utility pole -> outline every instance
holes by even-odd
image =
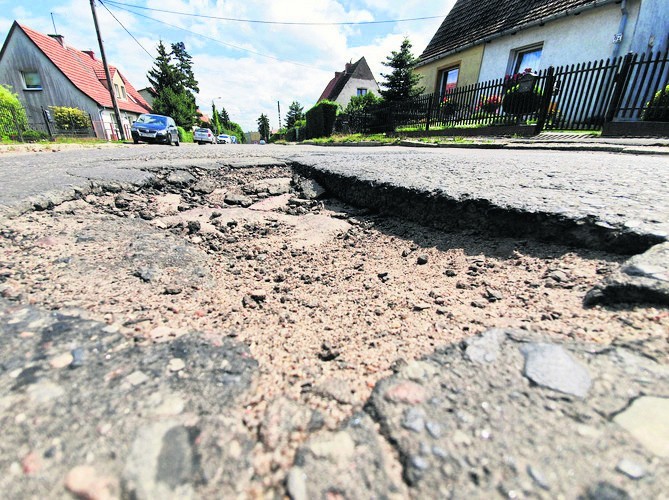
[[[278,132],[280,136],[281,122],[281,116],[280,105],[280,101],[277,101],[278,115],[278,120],[279,126],[278,124],[278,129],[277,134]]]
[[[118,127],[121,140],[126,140],[125,133],[122,126],[120,112],[114,91],[113,83],[111,77],[105,54],[104,47],[99,28],[95,7],[95,0],[90,0],[90,3],[100,50],[106,78],[108,83],[109,91]]]

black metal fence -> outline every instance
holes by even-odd
[[[669,121],[669,51],[662,54],[649,55],[645,54],[628,54],[622,62],[618,77],[620,84],[613,96],[609,116],[609,120],[624,121]]]
[[[35,142],[42,140],[51,140],[57,137],[97,137],[92,120],[90,120],[89,126],[83,127],[74,121],[66,122],[56,122],[47,109],[41,107],[27,106],[20,108],[0,103],[0,139],[4,141]]]
[[[630,54],[624,57],[549,68],[536,74],[527,73],[451,89],[444,94],[426,94],[401,103],[378,106],[357,114],[341,116],[337,126],[340,131],[366,133],[404,131],[427,131],[440,129],[506,125],[532,125],[536,133],[546,130],[566,129],[575,130],[600,130],[607,121],[635,121],[646,120],[669,121],[669,52],[652,54]]]

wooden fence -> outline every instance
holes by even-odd
[[[398,104],[375,106],[366,112],[342,116],[337,125],[341,131],[371,133],[417,130],[427,132],[431,130],[488,126],[531,125],[536,133],[546,130],[566,129],[575,130],[601,130],[606,122],[655,120],[669,122],[669,58],[666,52],[653,54],[629,54],[624,57],[549,68],[536,74],[525,74],[454,88],[443,94],[425,94]]]

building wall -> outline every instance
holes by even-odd
[[[629,51],[641,53],[649,50],[653,52],[658,51],[666,51],[669,47],[669,0],[643,0],[631,38]]]
[[[379,86],[375,80],[358,79],[350,78],[340,93],[335,102],[339,104],[344,108],[349,104],[351,97],[356,96],[358,88],[366,88],[370,92],[380,95]]]
[[[90,113],[94,120],[98,115],[98,104],[75,87],[35,45],[21,29],[15,28],[11,38],[8,42],[0,62],[0,84],[10,85],[13,91],[18,94],[22,102],[30,109],[46,108],[53,105],[60,106],[76,107]],[[42,84],[42,90],[25,90],[21,72],[26,70],[39,72]]]
[[[507,35],[484,44],[484,50],[479,81],[485,81],[502,78],[511,70],[512,59],[511,54],[515,49],[543,42],[543,49],[539,68],[532,69],[544,69],[550,66],[558,66],[610,58],[614,50],[613,36],[618,32],[621,16],[620,4],[614,3],[582,12],[576,16],[571,15],[549,22],[543,26],[538,26],[521,31],[514,35]],[[619,55],[623,55],[630,50],[633,32],[639,12],[640,0],[628,0],[627,7],[629,14],[622,42],[619,49]],[[669,5],[668,0],[650,0],[660,5]]]
[[[89,114],[94,122],[103,122],[95,124],[96,134],[101,135],[101,130],[105,131],[104,138],[111,139],[112,124],[116,122],[113,118],[113,111],[102,107],[75,86],[64,75],[34,44],[23,31],[17,28],[13,30],[13,34],[6,46],[0,62],[0,84],[10,85],[13,91],[19,95],[20,100],[24,103],[30,121],[43,122],[40,109],[52,106],[63,106],[79,108]],[[39,72],[42,84],[42,90],[30,90],[24,89],[24,83],[20,72],[25,70]],[[128,131],[131,124],[140,114],[121,110],[121,125]],[[124,84],[116,72],[114,83]]]
[[[444,69],[458,65],[460,69],[457,86],[460,87],[475,83],[478,81],[479,72],[483,55],[483,44],[458,53],[416,68],[415,72],[422,77],[420,85],[425,87],[424,93],[428,94],[438,91],[439,79],[439,72]]]

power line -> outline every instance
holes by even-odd
[[[142,49],[148,55],[154,60],[154,56],[147,50],[123,24],[107,7],[102,1],[103,0],[99,0],[100,3],[110,14],[126,32]]]
[[[128,12],[136,16],[142,17],[153,21],[188,33],[214,42],[222,45],[263,57],[300,66],[325,72],[329,71],[318,67],[305,64],[265,54],[231,44],[222,41],[181,27],[137,12],[118,6],[124,4],[119,4],[113,1],[105,0],[108,4],[113,5],[118,9]]]
[[[406,22],[436,19],[443,19],[445,15],[398,19],[392,20],[364,21],[336,22],[302,22],[280,21],[271,21],[214,16],[161,9],[151,8],[134,4],[122,3],[111,0],[107,2],[118,7],[122,6],[158,12],[174,14],[191,17],[222,20],[236,22],[277,25],[324,26],[359,25],[365,25],[384,24]]]

